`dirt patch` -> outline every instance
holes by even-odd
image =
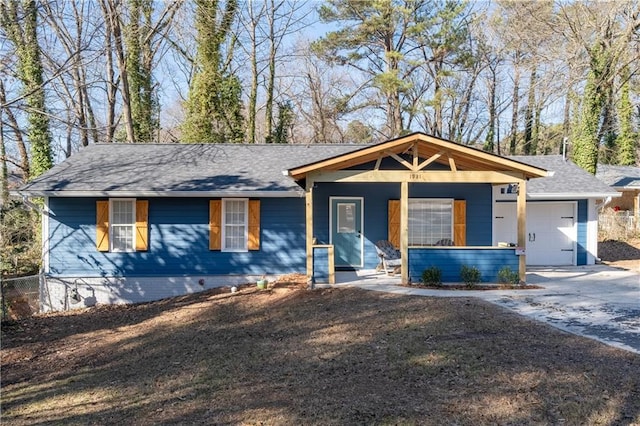
[[[51,424],[323,424],[640,424],[640,356],[536,323],[493,305],[470,298],[449,299],[402,296],[349,288],[308,291],[298,284],[280,283],[268,291],[245,285],[233,294],[227,289],[139,305],[100,307],[78,312],[34,317],[2,327],[2,425]]]
[[[636,238],[625,241],[611,240],[606,240],[598,242],[598,255],[602,262],[611,266],[634,271],[640,272],[640,238]]]

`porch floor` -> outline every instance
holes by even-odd
[[[401,278],[400,274],[393,275],[388,275],[381,271],[377,271],[374,269],[361,269],[363,270],[345,271],[336,271],[335,273],[336,283],[333,285],[364,285],[368,284],[389,285],[399,285],[401,282]],[[331,287],[332,285],[325,283],[316,283],[315,288],[324,288]]]

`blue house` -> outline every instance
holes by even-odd
[[[617,193],[562,157],[503,157],[419,133],[373,145],[145,144],[91,144],[19,190],[23,196],[44,198],[42,311],[63,310],[76,306],[149,301],[215,287],[251,282],[263,276],[271,277],[292,273],[306,273],[309,279],[332,278],[318,266],[331,264],[337,269],[374,269],[379,262],[374,245],[379,240],[390,240],[402,253],[401,279],[405,282],[418,281],[423,269],[436,264],[442,271],[444,281],[459,281],[460,265],[478,266],[485,281],[495,281],[498,269],[509,265],[524,281],[527,264],[590,264],[597,258],[597,201]]]

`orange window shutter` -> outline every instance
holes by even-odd
[[[250,200],[248,208],[248,250],[260,250],[260,200]]]
[[[209,250],[221,250],[221,237],[222,215],[222,200],[210,200],[209,205],[210,209],[209,214],[209,229],[210,233]]]
[[[466,200],[454,200],[454,244],[457,246],[466,246]]]
[[[396,248],[400,247],[400,200],[388,200],[388,239]]]
[[[109,252],[109,201],[96,201],[96,247],[98,251],[105,252]]]
[[[148,251],[148,200],[136,200],[136,251]]]

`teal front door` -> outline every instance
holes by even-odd
[[[338,197],[330,197],[330,243],[334,245],[335,267],[363,267],[363,223],[362,214],[363,198]]]

